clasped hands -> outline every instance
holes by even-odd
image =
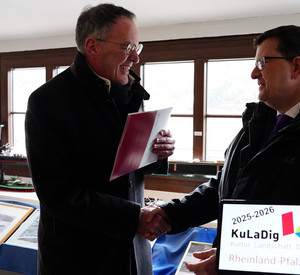
[[[172,229],[170,223],[169,217],[163,209],[154,205],[151,205],[141,208],[140,217],[137,233],[144,238],[148,239],[152,241],[158,237],[166,233]],[[217,249],[213,248],[205,251],[197,252],[193,253],[193,256],[199,260],[199,262],[194,264],[190,263],[186,263],[187,268],[192,272],[197,275],[216,275],[215,265],[216,261],[216,250]]]
[[[141,208],[137,233],[144,238],[152,241],[158,237],[166,233],[171,230],[170,222],[168,217],[164,210],[162,208],[152,205],[150,205],[145,207]]]

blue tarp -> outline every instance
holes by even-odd
[[[172,235],[165,234],[157,239],[152,248],[153,274],[154,275],[174,275],[179,264],[190,241],[194,241],[208,243],[213,243],[217,233],[217,229],[212,228],[200,227],[194,227],[180,233]]]

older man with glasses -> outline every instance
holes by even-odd
[[[32,93],[29,100],[26,116],[26,129],[27,153],[34,186],[40,201],[41,211],[38,240],[38,266],[39,274],[72,275],[80,274],[99,275],[152,275],[151,249],[149,241],[142,238],[135,233],[150,230],[144,217],[144,173],[152,172],[167,173],[167,157],[173,153],[174,141],[168,131],[162,129],[160,138],[154,140],[153,152],[158,155],[158,162],[113,180],[109,180],[118,146],[128,113],[143,111],[143,101],[149,99],[149,95],[139,83],[140,78],[131,71],[132,66],[137,63],[143,46],[139,42],[138,30],[134,21],[135,15],[124,8],[109,4],[101,4],[83,11],[77,20],[76,37],[78,52],[73,64],[65,71]],[[160,233],[169,229],[166,224]],[[163,224],[159,216],[156,223]]]

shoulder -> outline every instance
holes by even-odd
[[[243,120],[248,120],[248,122],[251,118],[268,117],[272,117],[276,116],[277,111],[273,109],[264,103],[262,102],[251,102],[253,103],[248,103],[247,102],[245,111],[243,113]]]
[[[52,98],[58,97],[62,97],[65,93],[77,86],[76,85],[75,82],[76,82],[75,78],[72,74],[70,70],[71,69],[66,69],[66,70],[53,78],[47,82],[31,93],[29,100],[38,99],[50,100]]]

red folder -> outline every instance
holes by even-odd
[[[112,180],[156,161],[157,161],[157,156],[151,152],[151,147],[153,140],[157,137],[160,130],[164,129],[170,116],[172,108],[168,108],[159,110],[139,113],[133,113],[128,115],[122,136],[120,141],[113,169],[110,180]]]

